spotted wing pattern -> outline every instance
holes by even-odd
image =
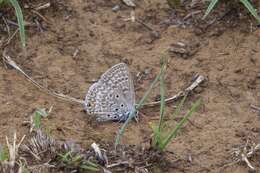
[[[94,114],[97,118],[98,121],[107,121],[111,120],[118,121],[123,121],[127,119],[129,114],[135,110],[135,96],[133,82],[131,78],[131,75],[126,64],[124,63],[119,63],[108,70],[102,75],[98,82],[94,83],[89,89],[84,102],[85,110],[90,114]]]

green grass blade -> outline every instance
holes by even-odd
[[[132,119],[135,115],[136,113],[136,111],[135,111],[131,113],[126,121],[121,127],[118,132],[116,136],[115,145],[115,149],[118,144],[119,144],[121,136],[122,136],[125,131],[126,128],[128,124]]]
[[[15,9],[15,11],[18,23],[19,29],[20,37],[22,44],[23,48],[24,47],[26,46],[25,35],[24,23],[22,11],[19,4],[17,0],[9,0],[12,5]]]
[[[193,105],[190,111],[187,113],[186,114],[182,119],[176,126],[169,134],[159,147],[162,151],[164,149],[171,140],[172,138],[176,137],[176,135],[178,131],[182,126],[188,119],[196,109],[197,109],[201,102],[200,98],[199,100],[196,101]]]
[[[34,114],[33,118],[33,122],[34,128],[39,129],[40,129],[41,121],[41,115],[36,111]]]
[[[80,168],[86,170],[96,172],[100,171],[100,170],[91,166],[85,165],[81,165]]]
[[[160,132],[163,121],[165,106],[165,84],[164,77],[166,66],[162,65],[166,63],[164,62],[163,62],[161,67],[160,86],[160,117],[159,121],[158,130]]]
[[[202,19],[204,20],[212,10],[215,6],[218,1],[219,0],[211,0],[211,1]]]
[[[89,161],[87,161],[87,162],[79,167],[82,169],[96,172],[100,171],[97,165]]]
[[[72,163],[74,163],[80,161],[82,159],[81,155],[78,154],[72,158]]]
[[[88,161],[85,163],[93,167],[98,168],[98,165],[90,161]]]
[[[162,73],[164,69],[165,67],[166,69],[166,62],[164,59],[162,66],[161,64],[161,68],[160,72],[156,77],[149,87],[147,91],[145,93],[141,100],[139,102],[136,108],[137,110],[141,108],[144,104],[145,102],[148,97],[148,96],[153,88],[154,88],[155,84],[160,80]]]
[[[69,163],[69,157],[71,153],[71,151],[66,152],[68,153],[62,154],[58,153],[57,155],[59,156],[60,160],[67,163],[68,161]]]
[[[176,115],[178,115],[180,113],[181,109],[182,108],[185,101],[188,95],[189,94],[185,94],[181,101],[178,105],[176,109],[172,115],[172,119],[174,119]]]
[[[161,136],[159,131],[157,130],[159,129],[158,126],[151,123],[148,124],[150,128],[151,128],[153,133],[152,134],[152,146],[156,148],[159,144],[160,145],[161,140]]]
[[[38,113],[43,117],[47,117],[48,115],[48,113],[45,108],[37,108],[36,112]]]
[[[260,23],[260,18],[257,13],[255,9],[252,5],[248,0],[240,0],[241,3],[248,9],[250,13],[254,16],[258,23]]]
[[[8,160],[8,156],[6,148],[1,145],[0,146],[0,162],[3,161]]]
[[[47,111],[43,108],[38,108],[34,113],[33,118],[33,122],[34,128],[39,129],[41,125],[41,119],[42,117],[46,117],[48,116],[48,112],[45,112]]]
[[[148,89],[145,93],[141,100],[139,102],[137,106],[136,105],[136,110],[140,109],[143,105],[148,97],[148,96],[153,88],[154,88],[155,85],[159,80],[161,76],[162,68],[159,74],[158,74],[151,84]],[[119,144],[121,136],[122,136],[125,131],[126,128],[128,124],[132,119],[135,116],[136,112],[137,111],[135,111],[131,113],[126,121],[121,127],[118,132],[116,136],[115,145],[115,147]],[[164,69],[164,65],[165,67],[166,65],[166,61],[164,61],[165,64],[162,65]]]

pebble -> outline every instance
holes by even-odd
[[[113,12],[116,12],[120,10],[120,6],[119,5],[115,5],[112,9]]]

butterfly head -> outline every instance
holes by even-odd
[[[93,107],[94,103],[94,102],[89,101],[85,101],[84,104],[84,110],[88,111],[87,112],[87,113],[92,114],[94,111],[94,105]]]

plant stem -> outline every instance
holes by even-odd
[[[165,62],[164,61],[161,67],[161,70],[160,75],[161,73],[160,80],[160,116],[158,128],[159,134],[160,132],[163,121],[165,106],[165,89],[164,78],[166,66],[164,66]]]
[[[145,93],[141,100],[139,102],[136,107],[136,110],[140,109],[143,105],[148,97],[148,96],[153,88],[160,78],[162,74],[162,68],[166,68],[163,66],[166,66],[166,61],[164,61],[163,65],[161,67],[160,73],[158,74],[151,84],[148,89]],[[131,113],[126,121],[121,127],[118,132],[116,136],[115,145],[115,149],[118,144],[119,144],[121,136],[122,136],[125,131],[126,128],[128,124],[132,119],[135,115],[137,111],[135,111],[131,112]]]
[[[182,119],[176,126],[173,130],[168,136],[161,144],[159,147],[162,151],[165,148],[172,138],[176,137],[176,135],[178,131],[182,126],[188,119],[197,108],[200,104],[201,103],[201,99],[200,99],[196,101],[193,105],[191,109]]]

